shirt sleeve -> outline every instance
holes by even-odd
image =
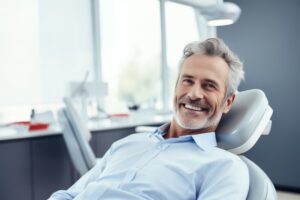
[[[112,150],[112,146],[99,161],[97,159],[97,164],[89,171],[85,174],[74,184],[68,189],[66,190],[59,190],[52,194],[48,200],[70,200],[75,198],[79,193],[85,189],[88,184],[96,180],[100,175],[105,167],[107,162],[110,158]]]
[[[204,181],[202,182],[200,190],[198,194],[197,200],[217,200],[221,199],[240,200],[244,200],[246,199],[249,187],[249,174],[248,169],[245,163],[240,159],[238,158],[233,160],[229,160],[225,162],[218,163],[216,167],[212,167],[204,176]]]

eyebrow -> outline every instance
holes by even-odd
[[[212,79],[205,79],[203,80],[207,83],[210,83],[214,85],[219,89],[220,87],[219,83]],[[195,77],[191,75],[187,74],[184,74],[180,77],[185,78],[195,79]]]
[[[189,78],[193,79],[194,77],[194,76],[186,74],[183,74],[182,77],[185,78]]]

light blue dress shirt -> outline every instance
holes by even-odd
[[[50,198],[52,200],[72,199],[81,200],[168,200],[218,200],[222,199],[235,200],[242,200],[246,199],[249,185],[249,178],[247,166],[241,161],[239,157],[226,151],[216,147],[216,140],[214,132],[198,134],[166,139],[162,137],[169,124],[165,124],[153,133],[140,133],[131,135],[114,143],[97,165],[81,178],[72,186],[67,190],[61,190],[54,193]]]

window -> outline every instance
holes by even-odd
[[[62,97],[66,95],[66,86],[69,81],[83,81],[85,72],[90,71],[89,79],[93,78],[93,55],[91,31],[91,22],[90,5],[89,1],[81,0],[74,1],[44,0],[43,1],[33,0],[20,1],[18,0],[5,0],[0,2],[0,78],[0,89],[1,93],[0,104],[0,122],[7,119],[11,119],[5,111],[11,107],[17,120],[28,118],[30,114],[31,109],[40,104],[56,104],[61,102]]]
[[[0,38],[0,71],[0,89],[1,93],[0,105],[25,104],[58,103],[66,93],[66,84],[70,81],[79,81],[83,80],[85,71],[89,71],[92,79],[93,59],[91,29],[90,5],[85,0],[75,1],[44,0],[44,1],[31,0],[25,1],[7,0],[1,1],[0,22],[1,27]]]
[[[103,80],[108,83],[109,93],[106,99],[106,109],[110,112],[118,112],[126,107],[130,103],[139,104],[146,107],[153,106],[153,104],[161,102],[160,46],[160,37],[159,2],[154,0],[101,0],[100,5],[101,32],[102,64]]]
[[[35,0],[30,0],[26,2],[18,1],[10,1],[1,1],[0,6],[0,25],[1,29],[0,34],[0,88],[1,93],[0,105],[9,104],[32,103],[39,99],[40,84],[39,73],[40,75],[39,60],[39,46],[38,23],[38,6]]]

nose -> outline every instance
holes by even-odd
[[[190,88],[190,89],[188,93],[188,97],[192,100],[194,100],[203,99],[204,97],[204,92],[201,87],[202,86],[194,85],[191,87]]]

